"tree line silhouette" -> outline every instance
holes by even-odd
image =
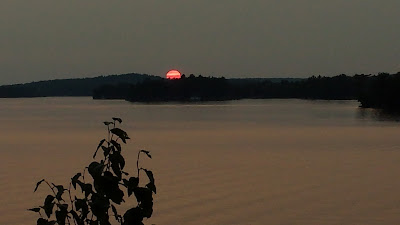
[[[129,101],[136,102],[193,101],[218,101],[240,99],[294,98],[305,99],[342,100],[356,100],[360,101],[362,107],[367,107],[398,110],[400,109],[400,72],[396,74],[381,73],[377,75],[371,75],[359,74],[352,76],[348,76],[344,74],[332,77],[317,76],[313,76],[306,79],[283,79],[279,80],[261,79],[232,79],[197,76],[191,75],[187,77],[183,75],[181,79],[173,80],[162,79],[158,80],[148,80],[135,84],[106,85],[94,90],[93,95],[93,99],[125,99]]]
[[[362,107],[377,108],[400,111],[400,105],[400,72],[395,74],[381,73],[374,75],[357,74],[353,76],[342,74],[334,77],[314,76],[305,79],[295,78],[253,78],[227,79],[223,77],[208,77],[191,75],[187,76],[183,75],[181,79],[171,80],[144,74],[130,74],[103,76],[92,78],[43,81],[23,84],[0,86],[0,98],[30,97],[65,96],[91,96],[95,99],[123,99],[134,102],[197,101],[219,101],[241,99],[295,98],[304,99],[349,100],[358,100]]]
[[[365,79],[361,86],[360,93],[358,99],[362,107],[367,108],[374,108],[383,109],[391,111],[400,111],[400,72],[399,72],[395,74],[381,73],[376,76],[372,76]]]

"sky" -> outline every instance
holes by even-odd
[[[186,74],[201,74],[205,76],[245,77],[307,77],[313,75],[324,75],[329,76],[341,74],[392,72],[400,72],[400,0],[193,0],[134,0],[120,1],[98,0],[71,0],[65,1],[43,0],[0,0],[0,84],[10,84],[52,79],[85,77],[136,72],[164,76],[169,69],[177,69]]]

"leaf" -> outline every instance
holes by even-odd
[[[63,189],[65,188],[61,185],[54,185],[53,183],[54,186],[58,191],[56,195],[56,199],[58,200],[62,200],[62,196],[65,190],[66,190],[68,189]]]
[[[127,187],[128,191],[128,196],[129,198],[132,194],[135,188],[138,186],[139,180],[137,177],[131,177],[129,180],[129,182],[127,179],[123,179],[123,182],[126,187]]]
[[[100,195],[96,193],[92,195],[91,202],[89,202],[92,213],[98,218],[100,218],[105,215],[107,215],[108,210],[110,206],[109,200],[103,196]]]
[[[92,185],[90,184],[85,184],[84,187],[85,197],[88,197],[89,195],[89,194],[93,193],[92,189]]]
[[[60,210],[67,210],[68,208],[68,204],[57,204],[57,206],[58,206]]]
[[[104,168],[104,164],[101,164],[97,162],[93,162],[89,165],[88,170],[89,174],[91,174],[91,176],[95,179],[97,177],[101,176],[102,173]]]
[[[111,150],[112,149],[107,147],[101,146],[102,147],[104,156],[107,157],[109,154]]]
[[[148,188],[153,192],[154,192],[155,195],[156,193],[156,187],[154,183],[152,182],[149,183],[145,186]]]
[[[125,167],[125,160],[123,156],[119,153],[117,153],[118,157],[119,164],[121,168],[122,171]]]
[[[119,188],[119,184],[120,178],[113,176],[112,172],[106,171],[102,177],[97,180],[99,185],[100,191],[104,192],[105,195],[114,202],[119,205],[123,200],[124,192]]]
[[[143,203],[140,206],[142,209],[143,216],[147,218],[150,218],[153,212],[153,202],[151,201]]]
[[[54,205],[53,200],[54,202],[55,197],[51,195],[48,195],[45,200],[43,208],[48,218],[50,218],[51,214],[52,214]]]
[[[52,203],[54,201],[55,197],[51,195],[48,195],[45,200],[44,205],[46,205]]]
[[[50,217],[53,212],[54,203],[51,203],[43,207],[44,210],[48,218],[50,218]]]
[[[81,210],[82,214],[82,218],[86,218],[87,214],[88,216],[89,210],[87,203],[85,199],[77,199],[76,197],[75,206],[77,210]]]
[[[38,181],[34,190],[34,192],[36,192],[40,184],[46,180],[44,179],[40,180],[39,183]]]
[[[152,197],[152,191],[150,189],[142,187],[137,187],[134,189],[134,193],[136,197],[138,202],[143,203],[148,203],[152,202],[153,198]]]
[[[62,207],[60,207],[60,209],[55,212],[56,217],[57,221],[58,224],[61,225],[65,225],[65,221],[68,213],[67,208],[68,205],[62,205]]]
[[[155,182],[154,177],[152,171],[145,169],[144,169],[151,183],[154,183]]]
[[[90,184],[86,184],[78,180],[77,182],[81,188],[82,192],[86,193],[85,194],[85,197],[88,197],[92,192],[93,194],[92,185]]]
[[[141,209],[142,215],[143,217],[150,218],[153,212],[153,199],[152,192],[150,189],[142,187],[138,187],[134,189],[134,193]]]
[[[146,154],[149,158],[152,158],[152,156],[151,156],[149,151],[145,150],[141,150],[140,152],[142,152]]]
[[[43,218],[39,218],[37,221],[37,225],[55,225],[56,223],[56,221],[52,220],[53,221],[49,221]]]
[[[124,221],[123,225],[143,225],[143,223],[142,222],[144,217],[143,216],[140,208],[136,207],[137,208],[134,208],[127,210],[123,217],[124,217]]]
[[[122,156],[120,152],[114,152],[114,153],[110,155],[111,167],[113,171],[118,178],[121,179],[122,177],[122,171],[125,166],[125,160],[123,156]]]
[[[40,212],[40,208],[32,208],[27,210],[35,212]]]
[[[124,143],[126,143],[126,139],[130,139],[127,134],[126,132],[119,128],[114,128],[109,131],[114,134],[120,138]]]
[[[75,220],[77,224],[78,225],[84,225],[84,220],[79,217],[77,213],[78,212],[76,212],[72,210],[70,212]]]
[[[43,218],[39,218],[37,221],[37,225],[48,225],[48,220],[47,220]]]
[[[137,187],[139,182],[139,179],[136,177],[131,177],[129,180],[129,186],[133,188]]]
[[[148,188],[153,192],[156,194],[156,190],[155,181],[152,171],[145,169],[144,170],[146,173],[150,181],[146,186]]]
[[[76,190],[76,184],[79,178],[82,174],[81,173],[77,173],[72,179],[71,177],[71,182],[75,190]]]
[[[99,148],[103,145],[106,140],[105,139],[101,140],[93,156],[94,159],[96,155],[98,150],[99,150]]]
[[[118,121],[120,123],[122,123],[122,119],[114,117],[112,119],[115,121],[113,122]]]
[[[121,152],[122,148],[121,150],[121,145],[116,141],[114,140],[109,141],[111,142],[114,147],[116,147],[119,152]]]
[[[111,163],[111,167],[116,176],[120,179],[122,178],[122,173],[120,167],[118,163]]]

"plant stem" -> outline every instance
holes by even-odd
[[[55,187],[51,187],[51,186],[45,179],[44,181],[49,187],[52,191],[54,195],[55,198],[56,194],[53,188]]]
[[[141,151],[138,152],[137,163],[137,178],[139,178],[139,174],[140,170],[139,167],[139,160]]]

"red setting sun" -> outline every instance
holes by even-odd
[[[181,77],[181,73],[177,70],[171,70],[167,72],[166,77],[168,79],[180,79]]]

